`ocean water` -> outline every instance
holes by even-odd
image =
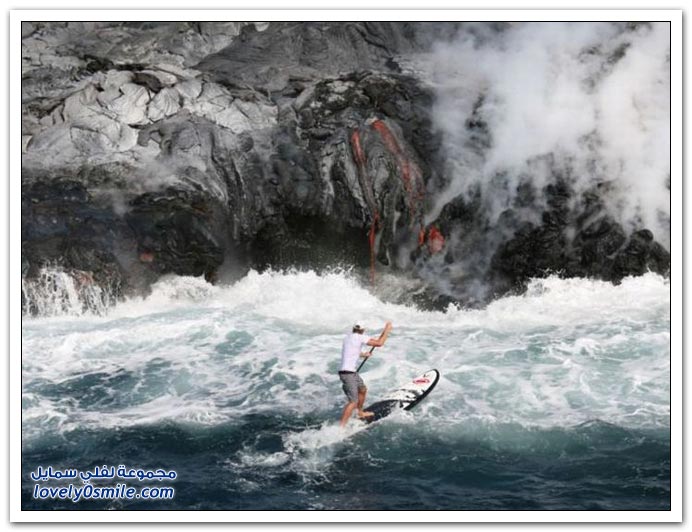
[[[100,315],[78,312],[43,318],[23,318],[22,332],[22,509],[304,510],[670,510],[670,286],[668,280],[652,274],[626,279],[618,286],[592,280],[550,278],[533,281],[525,295],[501,298],[483,309],[428,312],[387,302],[346,272],[252,272],[232,286],[212,286],[199,279],[175,277],[160,280],[149,297],[124,301]],[[365,323],[375,335],[387,319],[395,324],[388,343],[367,362],[362,372],[371,400],[433,367],[442,374],[436,389],[414,410],[397,414],[366,428],[355,420],[344,430],[336,425],[345,401],[337,375],[341,340],[354,322]],[[31,474],[38,466],[85,471],[101,465],[175,471],[176,479],[157,483],[176,489],[171,500],[63,500],[34,498]]]

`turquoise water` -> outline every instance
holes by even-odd
[[[593,509],[645,510],[670,508],[670,289],[668,281],[653,274],[626,280],[619,286],[593,281],[550,278],[533,282],[525,295],[502,298],[484,309],[429,312],[387,302],[346,273],[251,273],[232,286],[214,287],[192,277],[160,280],[150,297],[123,302],[100,316],[85,314],[25,319],[22,326],[22,502],[24,509],[323,509],[570,510]],[[365,428],[355,421],[343,431],[336,424],[344,402],[337,374],[341,339],[353,322],[365,322],[375,334],[388,318],[395,326],[389,341],[363,368],[371,400],[432,367],[442,372],[438,386],[419,407]],[[165,501],[62,501],[33,499],[30,472],[47,465],[87,470],[105,464],[177,471],[174,499]]]

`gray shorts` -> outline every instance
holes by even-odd
[[[358,373],[339,373],[339,376],[342,383],[342,388],[350,402],[358,402],[358,389],[367,389],[362,379]]]

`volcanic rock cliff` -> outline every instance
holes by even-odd
[[[539,189],[526,185],[496,223],[489,223],[481,196],[458,195],[433,216],[430,209],[437,192],[449,181],[438,129],[431,118],[435,89],[406,65],[406,58],[429,52],[436,41],[453,38],[463,25],[454,23],[74,23],[24,23],[22,29],[22,267],[26,312],[38,311],[29,294],[49,266],[62,269],[83,285],[103,286],[112,297],[142,292],[163,273],[203,276],[212,282],[234,279],[251,268],[356,266],[376,281],[377,272],[386,270],[417,278],[419,289],[409,297],[422,305],[444,308],[450,302],[477,303],[522,286],[529,278],[553,273],[613,280],[651,270],[666,274],[671,256],[644,226],[632,232],[610,217],[602,205],[599,188],[575,192],[568,177],[556,169],[553,182]],[[465,127],[476,132],[478,146],[487,141],[483,120],[470,118]],[[527,209],[535,214],[533,223],[520,214]],[[487,31],[504,32],[502,23]]]

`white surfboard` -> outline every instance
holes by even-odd
[[[364,409],[373,412],[374,416],[364,419],[368,424],[379,420],[389,415],[399,409],[408,410],[412,409],[424,399],[432,390],[439,380],[440,374],[436,369],[431,369],[387,394],[384,398]]]

